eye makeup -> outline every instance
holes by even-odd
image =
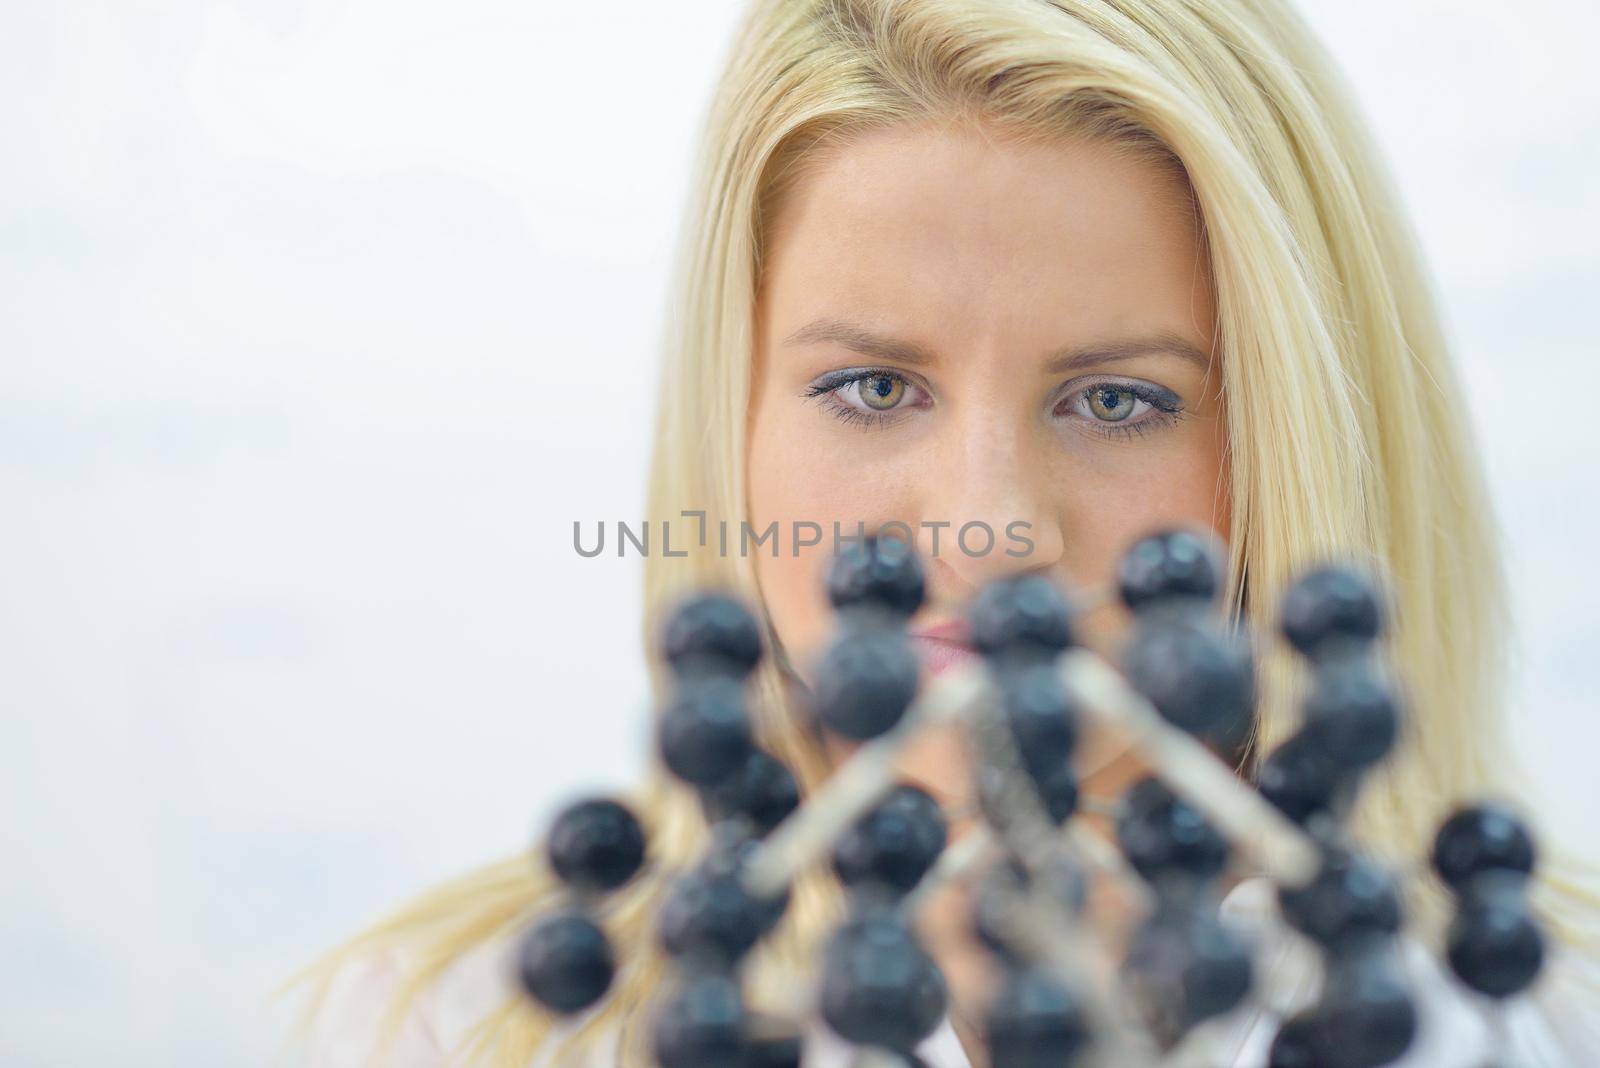
[[[1184,416],[1184,402],[1176,392],[1150,381],[1117,376],[1084,376],[1063,385],[1051,407],[1052,418],[1079,426],[1088,432],[1129,439],[1166,428]],[[898,423],[916,411],[932,407],[933,398],[930,390],[913,376],[889,367],[858,367],[832,371],[811,382],[801,394],[807,401],[817,401],[841,422],[866,428],[884,428]]]

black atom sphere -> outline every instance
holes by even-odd
[[[1125,794],[1116,827],[1118,843],[1131,866],[1148,881],[1159,882],[1174,878],[1208,880],[1218,875],[1226,865],[1229,853],[1228,842],[1196,807],[1176,795],[1158,778],[1150,776],[1135,784]]]
[[[922,665],[904,633],[879,629],[863,629],[842,633],[826,651],[817,666],[812,708],[823,726],[844,738],[861,741],[882,735],[898,723],[916,695]]]
[[[657,1064],[662,1068],[708,1068],[713,1065],[738,1065],[742,1063],[746,1036],[746,1012],[737,977],[727,972],[708,970],[691,972],[660,1006],[655,1017],[652,1042]]]
[[[1302,729],[1284,741],[1263,760],[1256,773],[1256,785],[1259,792],[1285,816],[1299,825],[1307,825],[1314,817],[1332,812],[1341,785],[1347,778],[1347,769],[1330,754],[1319,737]]]
[[[1399,736],[1400,708],[1392,687],[1379,671],[1365,658],[1343,658],[1320,663],[1315,672],[1312,688],[1306,701],[1304,731],[1315,739],[1315,745],[1340,767],[1348,772],[1364,769],[1381,761],[1394,747]]]
[[[999,992],[989,1006],[986,1015],[986,1031],[992,1068],[1063,1068],[1090,1045],[1091,1034],[1081,1003],[1065,986],[1047,972],[1036,968],[1009,970]]]
[[[1068,761],[1076,743],[1077,708],[1057,670],[1051,664],[1034,662],[998,670],[996,681],[1005,718],[1011,730],[1024,766],[1035,779],[1042,779],[1053,774]]]
[[[704,592],[683,599],[667,616],[661,629],[660,646],[663,657],[679,676],[708,672],[729,674],[743,679],[759,662],[763,654],[761,629],[754,615],[738,598],[724,592]]]
[[[610,986],[615,972],[615,958],[608,940],[596,924],[582,913],[568,911],[550,915],[539,920],[523,939],[518,953],[518,977],[525,991],[535,1000],[551,1011],[562,1014],[578,1013],[598,1002]]]
[[[917,885],[943,852],[947,841],[946,823],[937,802],[926,792],[908,783],[895,786],[883,800],[844,832],[834,847],[833,865],[843,884],[853,887],[875,885],[897,895],[907,893]]]
[[[682,679],[662,711],[657,731],[658,750],[664,763],[672,773],[689,784],[704,788],[714,787],[737,772],[748,758],[751,747],[751,734],[741,682],[730,677],[711,675]]]
[[[1293,582],[1280,602],[1280,625],[1285,638],[1304,655],[1315,658],[1340,648],[1370,644],[1384,632],[1386,612],[1375,584],[1369,577],[1354,568],[1332,565],[1308,571]]]
[[[1316,1068],[1379,1068],[1400,1058],[1412,1046],[1418,1027],[1416,1007],[1391,947],[1379,942],[1363,942],[1361,950],[1331,962],[1321,1000],[1314,1010]]]
[[[1138,612],[1155,605],[1185,602],[1204,607],[1214,603],[1220,587],[1220,568],[1210,543],[1196,532],[1181,529],[1160,532],[1140,539],[1126,552],[1119,565],[1117,577],[1119,595],[1128,609]]]
[[[1074,644],[1070,606],[1063,592],[1046,575],[1031,573],[994,580],[980,590],[968,612],[969,633],[974,649],[991,658],[1050,658]]]
[[[1314,1014],[1307,1010],[1285,1020],[1280,1026],[1269,1051],[1267,1068],[1318,1068],[1323,1062],[1318,1052],[1318,1048],[1322,1041],[1322,1031]]]
[[[1453,972],[1465,985],[1491,998],[1505,998],[1520,993],[1536,979],[1543,967],[1546,949],[1544,935],[1526,900],[1524,877],[1511,871],[1490,871],[1476,877],[1461,896],[1459,909],[1446,933],[1447,959]]]
[[[1158,911],[1136,932],[1125,966],[1133,979],[1133,988],[1141,992],[1161,1034],[1173,1039],[1199,1022],[1226,1013],[1239,1004],[1249,992],[1253,978],[1249,948],[1242,938],[1215,916],[1200,909],[1177,906]]]
[[[668,893],[657,914],[657,927],[662,946],[670,955],[692,961],[726,965],[736,963],[755,945],[768,925],[768,909],[744,888],[736,872],[698,869],[681,877]]]
[[[629,808],[609,798],[590,798],[571,804],[558,815],[551,828],[547,841],[547,855],[552,869],[564,883],[578,890],[603,891],[615,889],[629,881],[642,866],[645,852],[644,834],[637,818]]]
[[[945,1011],[948,990],[942,974],[901,919],[886,911],[874,910],[846,921],[825,946],[820,1004],[823,1019],[834,1032],[853,1043],[909,1053],[932,1032]]]
[[[1536,859],[1535,843],[1526,825],[1509,809],[1493,803],[1480,803],[1458,809],[1441,826],[1436,836],[1431,857],[1433,868],[1447,884],[1458,891],[1464,889],[1476,876],[1491,870],[1504,870],[1526,875],[1533,871]]]
[[[1244,637],[1200,613],[1172,613],[1142,618],[1123,654],[1123,669],[1131,686],[1143,694],[1167,721],[1191,734],[1229,733],[1251,717],[1255,695],[1255,676],[1251,649]]]
[[[714,821],[739,816],[747,818],[757,835],[765,835],[785,819],[798,807],[800,800],[799,788],[793,773],[773,756],[759,749],[751,748],[743,766],[702,793],[709,818]]]
[[[1331,952],[1338,954],[1368,937],[1394,935],[1400,928],[1402,917],[1399,895],[1393,878],[1375,863],[1345,849],[1334,849],[1327,852],[1317,873],[1309,884],[1299,888],[1279,887],[1279,902],[1284,916],[1290,924]]]
[[[921,607],[925,593],[925,578],[922,564],[910,544],[898,538],[873,535],[850,541],[832,563],[827,576],[827,591],[831,604],[839,611],[862,608],[880,611],[892,618],[907,619]]]

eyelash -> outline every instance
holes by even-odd
[[[1126,392],[1149,405],[1150,410],[1135,423],[1113,422],[1088,418],[1077,420],[1091,427],[1091,432],[1127,440],[1170,425],[1183,416],[1183,406],[1171,392],[1133,381],[1099,379],[1075,387],[1057,402],[1052,410],[1060,411],[1063,406],[1086,398],[1094,390],[1109,387]],[[861,368],[831,374],[806,388],[805,397],[826,401],[828,410],[847,425],[882,428],[897,422],[903,417],[903,409],[892,409],[870,414],[837,399],[838,392],[851,385],[871,378],[886,377],[899,382],[907,389],[922,389],[903,374],[889,368]]]
[[[902,374],[887,368],[861,368],[829,374],[807,388],[805,395],[809,398],[822,400],[829,411],[846,424],[881,428],[897,423],[904,417],[905,409],[896,408],[878,412],[865,412],[839,400],[837,394],[848,386],[874,378],[885,377],[901,383],[904,388],[921,390],[922,388]]]

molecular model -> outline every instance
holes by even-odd
[[[1186,531],[1164,531],[1136,542],[1119,564],[1116,592],[1134,622],[1117,664],[1073,640],[1079,601],[1038,572],[1008,576],[983,588],[966,620],[981,665],[950,669],[919,688],[921,665],[906,624],[924,601],[924,568],[903,540],[859,538],[834,559],[826,582],[838,629],[815,669],[808,710],[818,727],[858,747],[805,798],[789,770],[755,744],[745,682],[765,653],[761,625],[739,598],[711,590],[683,600],[666,620],[658,645],[675,681],[656,721],[657,753],[669,772],[698,793],[710,830],[708,851],[692,869],[676,872],[655,918],[655,937],[673,965],[650,1020],[652,1049],[661,1068],[777,1068],[801,1064],[802,1036],[815,1021],[859,1050],[859,1065],[920,1065],[914,1052],[946,1016],[950,989],[914,926],[918,911],[954,879],[970,886],[970,928],[1002,976],[978,1022],[992,1068],[1224,1065],[1206,1024],[1270,996],[1246,935],[1218,913],[1229,872],[1265,875],[1275,888],[1277,912],[1302,938],[1321,975],[1315,1002],[1285,1017],[1270,1051],[1270,1068],[1375,1068],[1402,1057],[1418,1033],[1418,1011],[1395,945],[1405,919],[1398,875],[1356,847],[1345,826],[1364,777],[1395,750],[1404,713],[1396,686],[1378,655],[1387,613],[1379,589],[1356,568],[1329,565],[1298,576],[1278,605],[1279,632],[1310,668],[1299,730],[1261,760],[1252,783],[1222,757],[1250,736],[1258,687],[1251,641],[1219,611],[1220,567],[1208,540]],[[576,1021],[602,1004],[630,947],[612,945],[599,919],[605,901],[648,863],[642,823],[624,801],[590,797],[560,812],[543,843],[544,859],[563,885],[563,904],[534,921],[518,954],[521,985],[542,1010]],[[1530,986],[1540,971],[1546,942],[1525,899],[1535,843],[1515,814],[1492,803],[1460,808],[1438,829],[1430,865],[1456,899],[1444,953],[1448,971],[1489,1014]],[[841,924],[821,944],[792,1019],[748,1010],[741,981],[746,958],[783,918],[794,876],[812,864],[830,864],[850,903]],[[952,843],[941,807],[921,788],[895,779],[894,759],[920,730],[960,723],[971,741],[978,822]],[[1116,843],[1085,825],[1072,755],[1089,723],[1113,726],[1154,770],[1108,810]],[[1132,930],[1113,936],[1089,915],[1090,884],[1109,881],[1136,905]]]

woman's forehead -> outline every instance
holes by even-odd
[[[785,333],[820,316],[894,317],[905,330],[915,326],[949,338],[965,330],[1022,339],[1034,329],[1052,338],[1158,329],[1210,339],[1212,314],[1208,276],[1187,191],[1170,172],[1092,142],[1035,143],[940,128],[907,128],[871,132],[819,159],[787,197],[768,246],[762,288],[763,318]]]

